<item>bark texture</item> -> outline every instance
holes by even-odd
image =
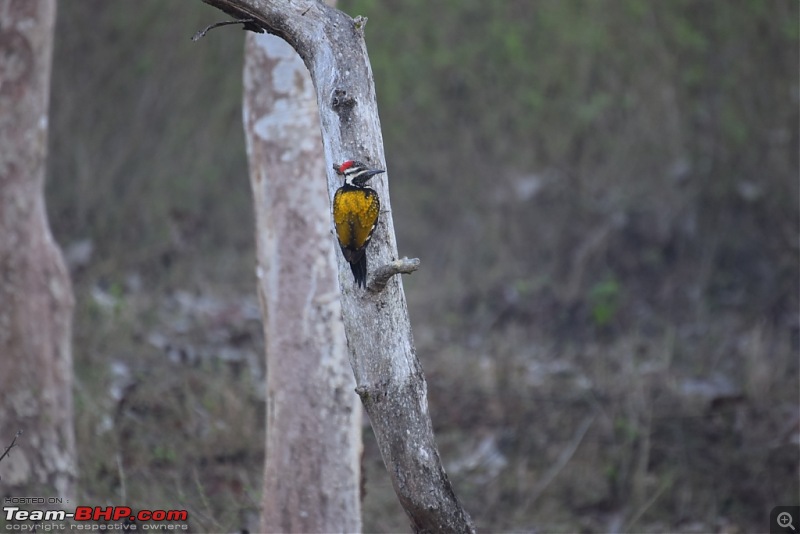
[[[381,291],[365,291],[355,287],[349,265],[336,250],[344,326],[358,392],[367,411],[395,490],[416,531],[469,532],[475,530],[468,516],[459,503],[441,464],[428,412],[427,387],[422,370],[415,353],[406,302],[400,277],[394,276]],[[325,153],[328,193],[330,198],[341,184],[331,165],[350,159],[358,159],[372,166],[386,169],[372,73],[364,40],[364,19],[356,19],[315,0],[203,0],[240,19],[253,18],[250,27],[260,28],[287,41],[305,62],[315,86]],[[387,172],[371,180],[370,185],[380,196],[383,209],[368,252],[370,266],[379,267],[398,258],[388,190]],[[336,249],[335,239],[330,235],[328,248]],[[328,228],[333,229],[328,206]]]
[[[73,299],[69,277],[59,249],[53,240],[47,220],[43,194],[48,124],[48,103],[56,2],[52,0],[7,0],[0,3],[0,442],[9,443],[19,429],[23,431],[15,447],[0,465],[0,484],[4,495],[72,497],[75,474],[75,450],[72,413],[72,368],[70,340]]]
[[[256,217],[257,271],[267,350],[267,439],[262,524],[262,532],[357,532],[361,530],[360,501],[361,411],[349,363],[336,276],[336,260],[330,244],[330,223],[327,190],[323,178],[326,174],[315,94],[308,71],[290,46],[275,36],[251,34],[247,37],[244,79],[244,120]]]

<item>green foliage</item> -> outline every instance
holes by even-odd
[[[637,423],[624,418],[620,417],[614,421],[614,428],[615,432],[620,439],[627,442],[631,442],[639,438],[639,435],[641,430]]]
[[[58,238],[68,235],[92,239],[99,254],[131,259],[139,266],[152,265],[181,245],[180,240],[187,232],[202,249],[251,241],[249,188],[240,119],[241,76],[232,72],[241,72],[241,33],[220,32],[198,44],[178,37],[175,32],[190,32],[203,26],[215,11],[200,4],[192,9],[183,4],[137,3],[137,9],[88,1],[70,3],[59,11],[54,62],[50,142],[51,159],[59,164],[49,166],[48,190],[53,227]],[[88,20],[95,21],[91,31],[76,31]],[[173,22],[181,19],[180,30]]]
[[[610,279],[597,283],[589,289],[588,298],[589,304],[593,321],[598,326],[605,326],[611,323],[614,319],[619,308],[622,290],[619,282],[614,279]]]
[[[750,206],[775,215],[774,224],[763,224],[762,233],[777,223],[778,214],[796,213],[797,188],[794,149],[785,139],[777,150],[766,133],[795,131],[798,120],[796,96],[786,75],[798,65],[797,2],[780,1],[767,4],[755,1],[715,2],[630,0],[612,3],[563,0],[548,2],[458,2],[432,5],[422,2],[364,2],[344,0],[339,6],[347,12],[369,16],[366,34],[377,87],[388,157],[395,176],[403,176],[403,186],[396,197],[398,208],[429,214],[419,224],[435,225],[439,236],[464,235],[465,220],[491,209],[486,199],[515,175],[546,170],[564,178],[561,188],[550,188],[549,200],[571,204],[578,213],[593,213],[606,218],[641,210],[652,214],[671,233],[693,216],[697,221],[700,242],[738,225],[732,236],[746,233],[733,201],[742,182],[756,176],[766,189],[784,192],[770,198],[769,206]],[[472,237],[475,247],[484,242],[504,243],[523,264],[536,264],[534,257],[523,258],[530,235],[520,231],[514,241],[507,227],[517,224],[538,229],[547,225],[560,229],[561,241],[580,231],[581,222],[569,218],[567,209],[547,218],[548,208],[536,204],[507,212],[508,221],[484,225]],[[399,225],[400,240],[410,239],[424,251],[427,229],[413,224]],[[672,169],[680,169],[692,187],[679,186]],[[542,250],[540,241],[536,254],[558,257],[562,248]],[[468,279],[478,282],[482,268],[476,265]],[[439,221],[435,214],[444,212],[450,216]],[[770,152],[778,159],[764,160]]]
[[[168,445],[156,445],[153,451],[153,459],[160,464],[165,465],[171,465],[178,459],[178,455],[175,449]]]

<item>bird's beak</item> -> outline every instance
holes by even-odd
[[[362,174],[363,180],[364,181],[366,182],[368,180],[373,176],[377,174],[383,173],[386,171],[384,170],[376,169],[372,169]]]

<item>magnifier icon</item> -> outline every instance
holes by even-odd
[[[777,522],[780,527],[785,528],[790,528],[793,532],[797,532],[792,522],[792,517],[790,513],[786,512],[783,512],[777,515]]]

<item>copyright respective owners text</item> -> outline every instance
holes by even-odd
[[[67,499],[55,497],[24,497],[5,497],[0,515],[1,532],[101,531],[188,531],[188,510],[149,509],[135,510],[128,506],[71,506]]]
[[[798,534],[798,520],[800,517],[800,506],[777,506],[770,512],[769,525],[769,530],[770,534],[776,534],[789,533]]]

